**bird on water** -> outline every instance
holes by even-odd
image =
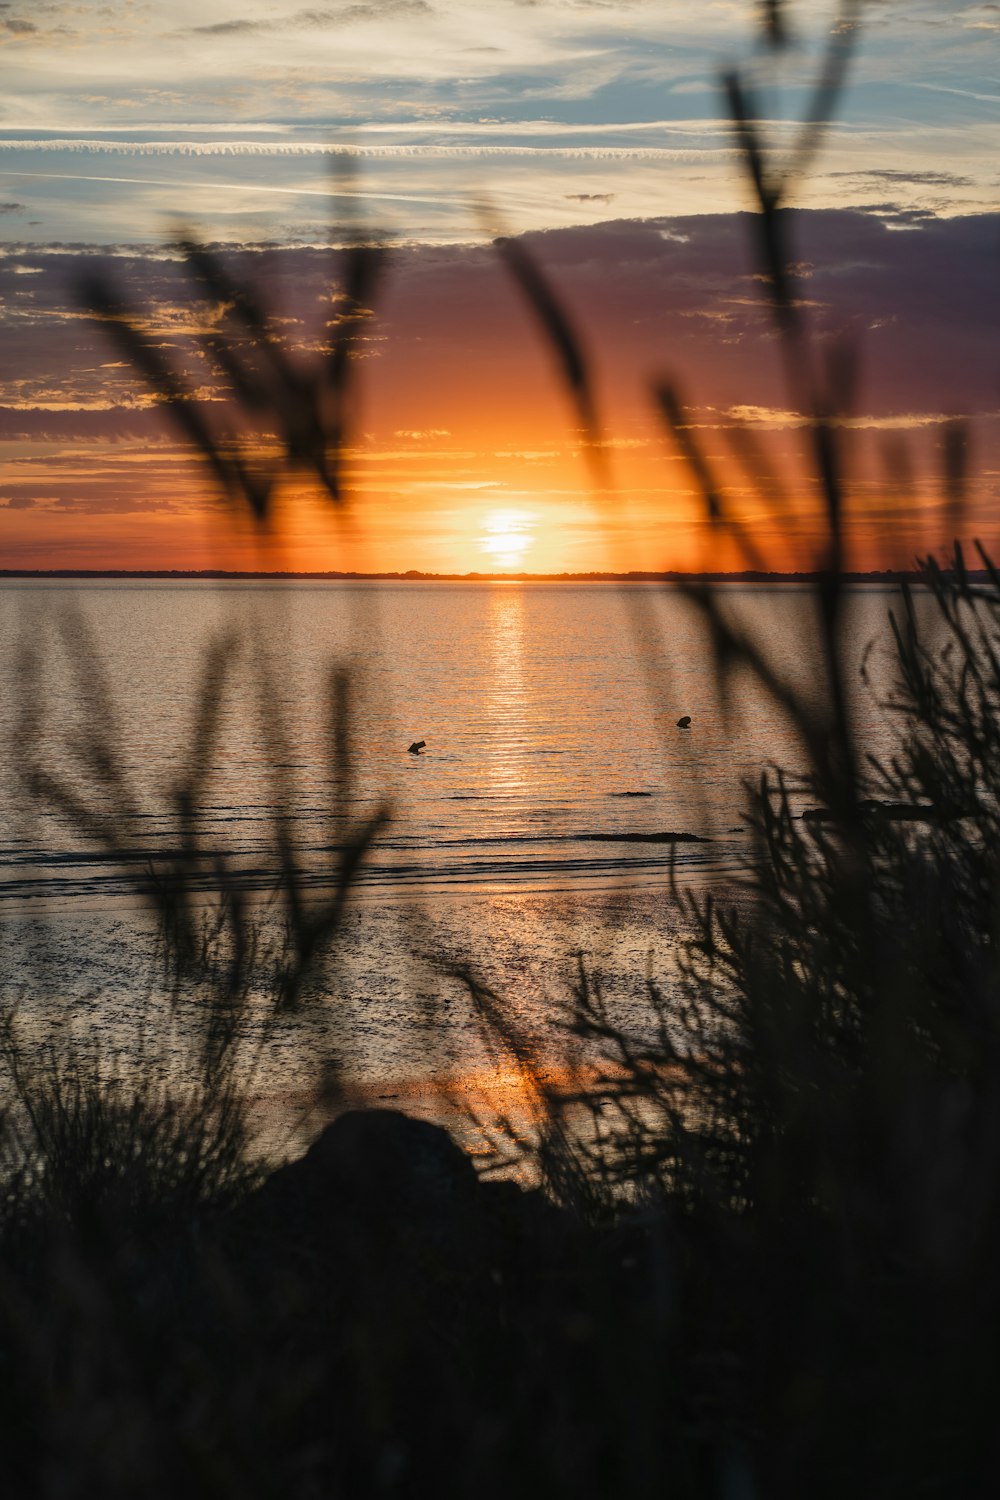
[[[683,729],[688,729],[691,724],[691,716],[687,715],[683,715],[677,722],[677,727]]]
[[[415,755],[419,755],[421,751],[425,748],[426,743],[423,739],[410,744],[408,748],[408,753]]]

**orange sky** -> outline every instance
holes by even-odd
[[[22,324],[6,351],[8,402],[0,408],[0,546],[4,567],[536,572],[817,566],[825,529],[800,401],[788,390],[753,255],[747,216],[723,215],[556,231],[528,239],[570,314],[589,361],[606,441],[604,472],[595,476],[575,411],[532,316],[491,246],[397,249],[354,353],[357,403],[345,456],[346,504],[338,509],[301,473],[279,486],[266,532],[224,502],[177,426],[156,408],[149,387],[99,326],[81,318],[74,301],[84,258],[44,251],[0,262],[0,295],[17,300]],[[799,220],[801,302],[811,327],[817,369],[845,335],[857,349],[861,378],[839,437],[845,466],[851,566],[907,566],[917,552],[942,546],[953,522],[942,476],[947,435],[957,421],[968,430],[970,484],[961,529],[998,547],[996,313],[990,286],[999,219],[966,217],[899,234],[866,215],[831,211]],[[142,317],[149,340],[189,381],[219,433],[230,433],[232,401],[205,339],[237,328],[223,301],[206,299],[179,260],[139,254],[99,259],[98,266]],[[229,255],[233,275],[258,284],[299,373],[316,367],[342,272],[326,252],[290,250]],[[657,409],[652,388],[667,377],[683,391],[691,429],[730,512],[740,518],[758,554],[741,553],[708,520],[690,469]],[[246,426],[246,451],[256,463],[267,447],[268,420],[256,415]]]
[[[816,566],[825,530],[799,390],[785,383],[753,245],[749,182],[719,75],[738,69],[771,173],[799,163],[789,182],[797,303],[810,331],[815,378],[849,349],[860,373],[841,432],[849,563],[860,568],[907,564],[958,529],[1000,551],[1000,402],[997,175],[996,5],[841,6],[816,0],[785,7],[786,46],[769,46],[756,0],[603,4],[572,0],[372,0],[340,7],[178,0],[165,8],[106,0],[95,11],[70,0],[5,0],[1,22],[6,70],[0,125],[0,567],[583,571]],[[300,377],[314,366],[343,313],[343,266],[333,249],[372,223],[393,255],[354,352],[360,400],[347,431],[348,503],[335,511],[298,475],[277,499],[268,536],[227,508],[179,429],[156,410],[147,381],[81,308],[81,278],[97,271],[134,310],[156,356],[176,369],[222,435],[233,415],[213,342],[239,322],[221,290],[196,286],[171,244],[181,224],[215,246],[237,280],[253,283]],[[494,215],[544,266],[588,352],[607,449],[597,480],[550,353],[489,240]],[[663,427],[651,390],[666,379],[683,391],[692,433],[727,512],[739,516],[753,547],[741,554],[706,517],[689,466]],[[794,145],[836,58],[847,83],[806,162]],[[960,515],[944,474],[960,428],[968,440],[967,484]],[[264,456],[274,427],[260,408],[240,425],[250,463]]]

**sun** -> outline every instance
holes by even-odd
[[[488,556],[493,568],[519,570],[523,564],[526,553],[533,547],[535,517],[531,512],[514,509],[498,509],[489,512],[484,516],[480,526],[479,549]]]

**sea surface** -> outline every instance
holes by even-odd
[[[668,973],[679,929],[668,881],[731,886],[751,855],[744,788],[770,766],[800,771],[803,753],[785,716],[744,672],[721,693],[706,626],[696,606],[672,587],[586,583],[19,581],[0,587],[0,730],[6,751],[0,776],[0,921],[5,938],[0,974],[7,996],[86,1037],[106,1033],[119,1047],[156,1003],[155,934],[144,892],[181,846],[186,788],[199,894],[209,908],[220,870],[266,910],[280,876],[282,840],[291,844],[311,898],[322,901],[342,845],[380,811],[387,818],[356,880],[331,985],[339,1053],[357,1077],[392,1082],[483,1062],[460,983],[442,971],[466,963],[507,997],[527,1027],[569,996],[581,958],[621,1006],[641,1005],[648,977]],[[815,599],[808,587],[725,585],[715,595],[782,677],[807,693],[822,688]],[[888,588],[854,588],[843,633],[859,745],[876,757],[889,754],[899,727],[886,705],[893,679],[887,612],[900,603]],[[309,1057],[294,1064],[297,1090],[308,1092]],[[327,1035],[331,1017],[302,1023]]]

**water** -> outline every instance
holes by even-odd
[[[647,969],[663,973],[676,940],[676,917],[665,892],[672,857],[682,879],[725,881],[750,853],[740,817],[744,783],[774,763],[795,768],[801,753],[783,715],[745,679],[737,684],[728,718],[719,697],[704,627],[694,607],[676,590],[591,584],[76,582],[19,581],[0,589],[1,733],[10,749],[0,779],[5,831],[0,844],[0,915],[7,929],[5,983],[88,1035],[108,1026],[119,1040],[154,993],[154,935],[142,894],[151,870],[165,868],[180,836],[175,789],[198,761],[199,688],[211,644],[230,641],[227,669],[208,695],[218,726],[202,744],[199,881],[208,902],[220,859],[247,891],[265,899],[277,879],[279,819],[292,834],[306,879],[319,897],[344,839],[382,806],[392,811],[357,882],[336,978],[338,1046],[360,1078],[400,1080],[469,1067],[478,1053],[459,987],[440,973],[442,959],[468,961],[509,994],[528,1026],[571,987],[581,951],[623,1005],[641,1005]],[[808,589],[726,586],[726,607],[762,645],[781,674],[807,690],[821,678]],[[853,591],[844,651],[858,671],[871,642],[869,686],[857,679],[854,710],[860,741],[877,755],[891,748],[894,724],[879,702],[892,680],[886,641],[887,590]],[[19,777],[27,748],[99,820],[113,816],[126,859],[87,836],[67,807],[27,800]],[[350,785],[330,753],[330,672],[343,667],[350,679]],[[116,746],[120,779],[87,751],[96,739]],[[421,738],[428,748],[416,757],[406,747]]]
[[[0,707],[0,732],[9,740],[26,705],[41,715],[33,730],[44,764],[105,810],[122,805],[79,766],[90,714],[117,745],[136,805],[127,866],[79,837],[71,817],[50,807],[26,818],[14,760],[8,761],[0,789],[11,818],[0,851],[0,901],[83,902],[132,896],[145,874],[177,844],[178,822],[169,794],[191,762],[204,653],[214,641],[231,636],[237,644],[221,694],[218,735],[209,746],[201,832],[206,854],[224,854],[251,887],[266,889],[275,877],[273,808],[295,817],[298,847],[317,873],[348,827],[386,803],[393,815],[360,879],[365,886],[502,890],[663,879],[670,843],[632,842],[637,835],[684,833],[712,841],[675,847],[681,867],[733,866],[746,840],[739,826],[743,782],[771,763],[794,764],[799,752],[781,715],[757,693],[744,692],[730,723],[721,711],[703,629],[693,607],[676,591],[583,584],[220,584],[132,582],[7,585],[0,594],[0,638],[8,676]],[[818,680],[819,664],[808,626],[811,604],[807,590],[729,588],[732,610],[747,622],[782,670],[802,686]],[[335,805],[336,778],[329,754],[328,677],[332,663],[352,673],[353,787],[347,819]],[[881,590],[856,592],[847,652],[859,664],[867,642],[883,636],[889,597]],[[891,729],[872,692],[858,691],[857,715],[865,743],[882,749]],[[40,653],[29,679],[18,684],[14,664],[25,645]],[[428,748],[416,757],[406,747],[421,738]],[[680,714],[692,715],[690,731],[675,728]]]

